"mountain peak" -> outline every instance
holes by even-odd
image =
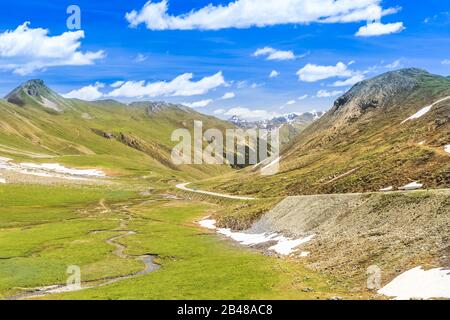
[[[404,69],[394,70],[396,71],[387,72],[387,74],[392,73],[398,73],[404,75],[414,76],[423,75],[429,75],[431,74],[427,71],[423,69],[417,68],[402,68]]]
[[[335,101],[334,105],[319,124],[324,127],[343,128],[350,124],[357,122],[360,119],[367,121],[375,117],[383,118],[383,117],[396,115],[408,109],[410,105],[422,104],[424,106],[446,95],[450,87],[449,79],[442,76],[433,74],[425,70],[417,68],[407,68],[398,70],[387,72],[355,84],[351,89],[341,96]]]
[[[153,115],[163,111],[170,110],[179,110],[187,112],[193,111],[191,109],[185,106],[181,105],[173,104],[165,102],[159,101],[155,102],[147,101],[140,101],[138,102],[133,102],[128,105],[131,107],[141,107],[146,108],[148,115]]]
[[[54,110],[52,111],[62,112],[64,108],[68,106],[65,99],[49,88],[48,88],[43,80],[37,79],[33,79],[24,83],[18,87],[8,94],[5,98],[8,102],[22,107],[27,104],[37,104],[44,108]]]
[[[51,89],[48,89],[43,80],[38,79],[34,79],[26,82],[20,86],[23,90],[25,90],[28,95],[37,97],[42,95],[45,91],[49,91]]]
[[[388,72],[367,80],[362,81],[353,86],[350,90],[336,100],[331,111],[332,115],[344,121],[357,117],[369,109],[379,109],[384,107],[388,104],[392,104],[392,100],[401,100],[410,93],[419,85],[422,77],[431,75],[427,71],[415,68],[407,68]]]
[[[235,115],[231,116],[228,120],[229,122],[238,123],[242,122],[246,122],[246,120],[241,119],[238,115]]]
[[[38,86],[46,86],[44,80],[40,79],[32,79],[27,81],[21,86],[29,86],[33,85]]]

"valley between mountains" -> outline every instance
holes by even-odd
[[[326,114],[291,115],[256,123],[243,122],[236,117],[226,121],[202,114],[182,105],[144,101],[128,104],[107,100],[91,102],[63,98],[39,80],[28,81],[0,100],[0,299],[370,299],[450,298],[450,152],[450,78],[434,75],[419,69],[402,69],[360,82],[339,98]],[[271,176],[261,176],[258,166],[202,165],[175,165],[171,160],[173,130],[183,128],[193,133],[195,121],[202,121],[205,129],[280,128],[282,150],[279,158],[280,172]],[[81,287],[66,286],[69,266],[80,268]]]

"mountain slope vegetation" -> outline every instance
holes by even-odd
[[[65,99],[50,89],[40,80],[32,80],[22,85],[6,96],[5,100],[0,100],[0,152],[3,156],[21,160],[33,159],[33,162],[56,162],[79,167],[95,167],[104,170],[112,175],[133,176],[152,173],[160,178],[181,177],[198,179],[224,173],[232,170],[226,166],[174,166],[170,160],[171,150],[175,143],[171,141],[171,135],[174,130],[184,128],[192,131],[194,120],[202,121],[205,128],[214,127],[222,130],[235,127],[230,123],[198,113],[187,107],[163,103],[141,102],[128,105],[110,100],[88,102],[75,99]]]
[[[262,196],[314,194],[376,191],[390,186],[398,188],[414,181],[420,181],[427,188],[442,188],[450,186],[450,154],[444,150],[450,142],[450,98],[450,78],[434,75],[422,70],[413,68],[390,72],[359,83],[337,100],[331,110],[297,136],[285,150],[281,157],[279,173],[273,176],[261,176],[257,171],[248,169],[222,177],[211,179],[197,186],[231,193]]]

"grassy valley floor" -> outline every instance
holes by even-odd
[[[0,296],[4,299],[15,298],[26,298],[31,289],[66,283],[68,266],[77,264],[81,269],[82,285],[93,288],[74,292],[46,295],[37,298],[54,299],[326,299],[336,296],[347,298],[367,298],[368,294],[351,291],[356,285],[314,272],[304,267],[301,260],[269,256],[257,250],[240,246],[198,226],[196,221],[220,209],[219,205],[205,202],[170,199],[161,193],[143,196],[122,186],[60,186],[6,185],[0,187]],[[152,255],[161,268],[151,273],[139,275],[145,267],[143,262],[136,258],[143,255]],[[129,276],[107,285],[109,280]]]

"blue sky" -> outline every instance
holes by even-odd
[[[267,8],[263,8],[254,0],[215,1],[191,0],[172,0],[165,4],[155,0],[143,11],[146,0],[110,1],[18,1],[2,0],[0,15],[0,92],[2,96],[22,82],[32,78],[40,78],[59,93],[88,98],[112,98],[124,101],[143,100],[163,100],[171,102],[193,104],[199,111],[226,118],[235,112],[244,117],[261,118],[284,113],[328,109],[339,94],[349,89],[355,81],[402,67],[420,67],[437,74],[450,75],[450,10],[446,1],[438,0],[419,1],[395,0],[357,0],[347,8],[349,1],[341,0],[342,6],[333,8],[331,0],[317,0],[312,14],[304,14],[312,0],[291,0],[265,1]],[[59,36],[66,32],[76,33],[66,27],[66,9],[73,3],[81,8],[81,27],[85,37]],[[31,22],[20,34],[16,29],[27,21]],[[39,32],[37,28],[47,29],[49,33]],[[204,9],[210,2],[213,6],[208,11]],[[168,9],[163,15],[158,9]],[[377,8],[383,13],[377,18]]]

